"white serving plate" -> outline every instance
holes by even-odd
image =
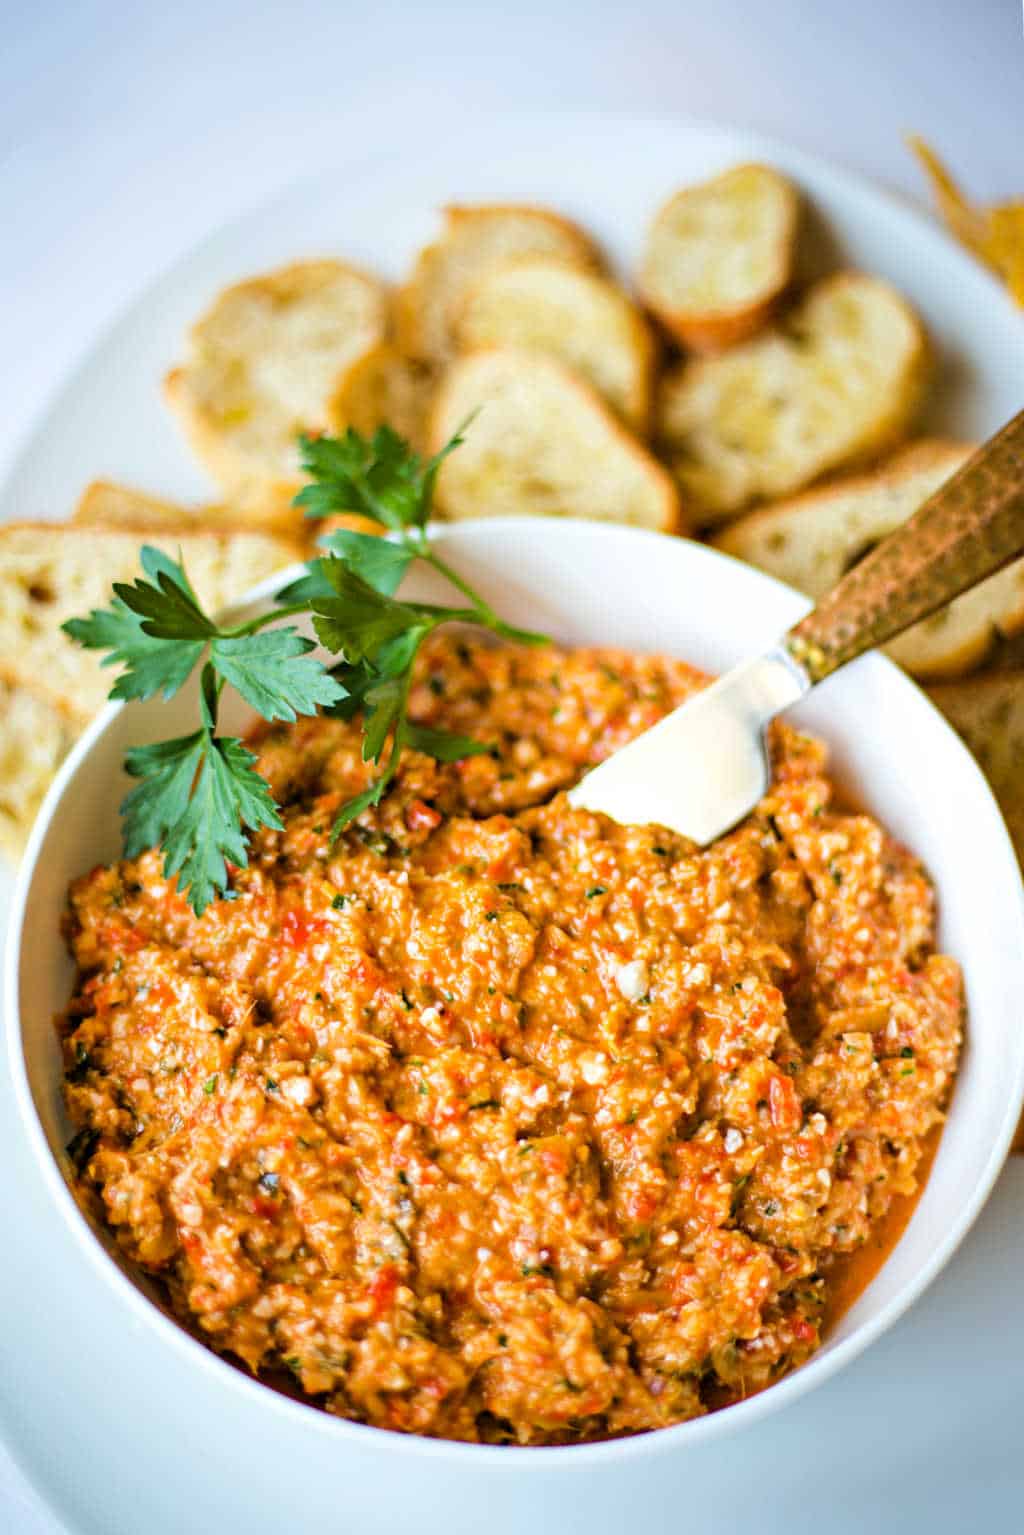
[[[1024,950],[1019,883],[998,817],[970,761],[915,690],[878,659],[829,684],[806,716],[837,745],[848,781],[931,863],[943,901],[943,941],[968,960],[972,1010],[992,1033],[973,1040],[934,1177],[898,1252],[816,1361],[760,1398],[700,1423],[612,1446],[516,1453],[444,1446],[355,1429],[279,1399],[246,1381],[161,1318],[117,1272],[72,1211],[43,1135],[59,1145],[49,1038],[40,1021],[62,1000],[65,980],[45,934],[68,875],[116,848],[100,808],[118,799],[109,764],[77,781],[57,831],[51,826],[29,924],[32,1028],[29,1062],[42,1129],[15,1051],[12,1062],[20,1104],[49,1193],[27,1217],[46,1231],[42,1249],[67,1272],[88,1318],[122,1318],[133,1370],[183,1425],[190,1482],[202,1487],[206,1512],[239,1510],[214,1472],[225,1454],[247,1466],[246,1528],[269,1531],[291,1512],[311,1519],[335,1506],[372,1528],[474,1528],[484,1507],[495,1531],[521,1529],[561,1484],[576,1528],[607,1529],[613,1508],[653,1512],[652,1495],[702,1444],[785,1406],[884,1329],[944,1263],[994,1178],[1012,1126],[1024,1066],[1012,1002]],[[815,246],[890,277],[921,306],[945,361],[929,425],[962,435],[990,431],[1017,408],[1024,371],[1024,328],[995,283],[917,215],[867,186],[777,145],[687,124],[567,119],[557,146],[550,142],[550,122],[518,124],[474,144],[442,145],[344,177],[344,199],[334,182],[317,181],[217,235],[136,304],[67,386],[16,465],[3,502],[10,516],[61,515],[87,479],[103,472],[174,496],[207,492],[159,405],[158,378],[175,356],[182,328],[220,283],[294,255],[336,252],[396,275],[430,229],[430,208],[447,199],[519,198],[551,202],[585,221],[624,267],[632,265],[646,215],[675,183],[749,156],[768,158],[796,176],[826,219],[827,233]],[[587,537],[607,550],[590,570],[564,549],[569,527],[545,531],[490,524],[476,547],[472,529],[448,531],[453,549],[508,612],[572,638],[676,649],[703,665],[722,666],[749,643],[762,643],[801,609],[792,594],[705,551],[656,542],[657,554],[633,553],[651,540],[610,531]],[[142,1495],[148,1530],[178,1529],[186,1504],[165,1486],[163,1497]],[[226,1441],[206,1465],[215,1424]],[[161,1464],[161,1447],[145,1439],[146,1461]],[[972,955],[957,939],[978,934]],[[838,707],[845,688],[860,700]],[[905,759],[917,776],[893,772]],[[991,911],[988,890],[1006,897]]]

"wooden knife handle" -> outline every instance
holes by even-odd
[[[864,652],[886,642],[1024,554],[1024,410],[987,443],[909,519],[858,564],[785,638],[786,647],[815,683]]]

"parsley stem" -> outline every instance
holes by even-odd
[[[435,569],[472,602],[474,608],[468,613],[457,610],[447,610],[447,619],[476,623],[509,640],[531,645],[546,643],[546,636],[530,631],[521,629],[504,621],[478,593],[430,547],[426,529],[420,530],[418,538],[413,545],[419,557]]]
[[[432,566],[473,604],[474,615],[486,619],[488,626],[498,621],[496,613],[465,580],[433,551],[424,532],[421,537],[417,551],[420,557]]]
[[[223,638],[239,638],[253,634],[285,617],[309,613],[309,602],[303,601],[274,608],[265,613],[261,614],[244,624],[231,629],[220,631],[218,637]]]

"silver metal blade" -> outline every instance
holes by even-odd
[[[798,664],[780,647],[735,668],[587,774],[569,794],[571,805],[605,814],[623,824],[659,824],[675,830],[701,844],[710,843],[749,813],[769,787],[769,770],[764,731],[771,718],[806,694],[811,682]]]

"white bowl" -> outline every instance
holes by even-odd
[[[151,1290],[84,1219],[65,1182],[67,1125],[61,1105],[61,1060],[52,1019],[67,1000],[73,972],[59,932],[67,886],[74,877],[119,853],[118,804],[127,785],[120,763],[126,746],[185,731],[194,717],[194,695],[105,710],[79,743],[54,784],[35,828],[16,889],[6,961],[6,1011],[18,1106],[54,1199],[54,1216],[69,1224],[120,1296],[128,1319],[163,1347],[188,1353],[196,1390],[222,1400],[224,1417],[242,1412],[275,1450],[284,1476],[306,1474],[311,1456],[324,1456],[337,1475],[383,1450],[387,1466],[423,1478],[424,1497],[437,1494],[437,1477],[457,1474],[464,1492],[502,1467],[509,1470],[618,1467],[673,1453],[762,1417],[824,1380],[890,1326],[942,1269],[976,1216],[1004,1159],[1024,1094],[1024,1038],[1018,1001],[1024,993],[1024,890],[1005,828],[983,778],[966,750],[921,692],[884,658],[872,654],[828,681],[792,717],[830,743],[834,773],[845,792],[924,858],[939,894],[939,943],[964,965],[969,1009],[968,1041],[948,1120],[926,1190],[889,1261],[809,1364],[749,1401],[672,1429],[606,1444],[522,1450],[427,1441],[345,1423],[257,1384],[201,1346],[154,1304]],[[807,609],[792,590],[701,545],[632,530],[582,522],[497,519],[436,529],[444,554],[511,621],[542,629],[561,641],[671,652],[714,672],[773,640]],[[405,589],[426,599],[443,595],[439,581],[427,570],[412,575]],[[261,610],[292,571],[263,584],[249,600]],[[246,712],[236,699],[231,727],[246,724]]]

